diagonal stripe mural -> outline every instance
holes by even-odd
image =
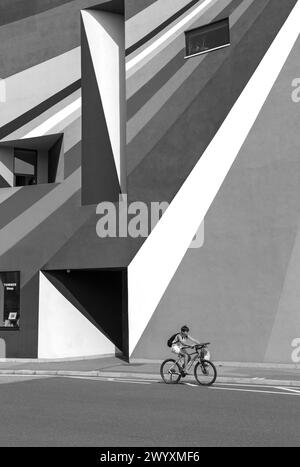
[[[0,274],[14,273],[20,280],[19,327],[9,333],[8,328],[17,325],[9,320],[6,309],[1,310],[0,337],[6,342],[0,357],[72,356],[105,354],[120,351],[128,358],[163,358],[167,349],[164,344],[168,333],[188,321],[204,339],[211,334],[218,359],[235,361],[290,361],[297,358],[297,291],[298,171],[297,105],[291,97],[299,72],[297,66],[299,3],[295,0],[60,0],[35,1],[11,0],[0,3]],[[142,202],[149,210],[154,202],[167,203],[169,207],[158,222],[148,228],[150,235],[131,237],[128,233],[100,239],[96,228],[99,218],[98,203],[107,202],[120,216],[119,195],[127,195],[129,211]],[[186,32],[229,18],[230,46],[187,58]],[[75,344],[80,327],[86,330],[84,346]],[[189,248],[196,231],[199,235],[197,247]],[[249,344],[258,328],[255,350]],[[61,312],[62,322],[59,328],[54,324]]]

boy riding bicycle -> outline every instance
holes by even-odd
[[[200,342],[193,338],[188,334],[189,330],[188,326],[185,325],[181,327],[181,332],[176,335],[172,343],[171,350],[174,353],[183,357],[184,361],[184,365],[182,365],[181,372],[182,377],[186,376],[186,372],[184,371],[190,359],[190,356],[187,351],[184,347],[187,346],[187,340],[189,340],[194,343],[196,344],[200,344]]]

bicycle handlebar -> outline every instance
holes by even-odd
[[[196,344],[192,346],[190,345],[185,345],[181,348],[195,348],[195,349],[199,348],[203,348],[208,346],[209,345],[210,345],[209,341],[208,343]]]

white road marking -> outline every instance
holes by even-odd
[[[285,391],[289,391],[300,395],[300,389],[297,390],[295,389],[283,387],[277,387],[277,389],[280,389]]]
[[[211,386],[210,389],[228,391],[247,392],[253,393],[268,394],[282,395],[293,396],[300,396],[300,393],[296,394],[294,393],[284,392],[272,391],[258,390],[250,389],[232,388],[234,387],[228,388],[230,387],[224,388],[215,386]]]
[[[32,378],[36,377],[37,378],[49,378],[58,376],[56,375],[50,375],[44,374],[46,375],[40,374],[21,374],[15,373],[17,374],[0,374],[0,379],[3,377],[13,378],[18,377],[23,378],[21,377],[28,378],[28,377]]]
[[[271,384],[256,384],[238,383],[227,383],[217,382],[213,384],[216,386],[226,386],[233,387],[231,386],[238,387],[242,387],[259,388],[277,388],[274,386],[269,385]]]
[[[64,378],[79,379],[88,380],[96,382],[102,381],[111,382],[119,382],[123,383],[140,384],[152,384],[153,380],[138,380],[114,378],[96,377],[98,376],[93,377],[83,376],[78,376],[73,375],[69,376],[63,376]]]
[[[138,384],[149,385],[153,383],[145,382],[135,381],[131,381],[127,380],[129,381],[119,380],[120,381],[115,380],[115,382],[118,382],[130,384]]]

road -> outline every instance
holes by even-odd
[[[0,380],[0,446],[88,446],[105,447],[109,446],[186,447],[223,446],[300,446],[300,389],[259,386],[216,385],[212,388],[202,388],[192,384],[167,385],[155,381],[115,380],[84,378],[2,376]]]

